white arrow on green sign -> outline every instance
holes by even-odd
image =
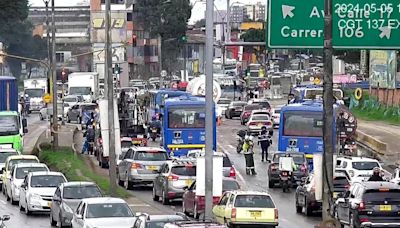
[[[353,49],[400,49],[400,0],[384,0],[380,1],[372,0],[333,0],[332,7],[333,7],[332,18],[333,22],[332,43],[334,48]],[[324,0],[309,0],[305,1],[293,0],[269,0],[267,34],[267,46],[270,48],[323,48],[324,32]]]

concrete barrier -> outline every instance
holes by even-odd
[[[387,144],[361,131],[357,130],[356,133],[356,141],[364,145],[380,155],[385,155],[385,154],[387,150]]]

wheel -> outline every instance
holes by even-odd
[[[302,213],[302,209],[304,209],[300,206],[298,204],[297,197],[296,199],[295,205],[296,209],[296,213]]]
[[[195,202],[193,213],[193,215],[195,219],[199,219],[200,215],[197,210],[197,205]]]
[[[166,193],[164,189],[162,192],[162,197],[161,201],[162,199],[162,204],[164,205],[168,205],[170,202]]]
[[[156,194],[156,190],[154,185],[153,183],[152,197],[153,200],[158,202],[160,197]]]
[[[39,117],[41,121],[42,120],[43,122],[44,119],[41,113],[39,113]]]
[[[50,225],[53,227],[57,225],[57,223],[58,222],[54,221],[51,211],[50,213]]]
[[[182,211],[185,215],[189,215],[189,214],[186,210],[185,202],[183,199],[182,204]]]
[[[29,211],[28,205],[26,201],[26,205],[24,209],[25,209],[25,214],[27,215],[31,215],[32,214],[31,211]]]
[[[127,175],[126,173],[126,178],[124,184],[125,189],[127,190],[131,190],[133,187],[132,182],[129,181],[128,173]]]
[[[274,188],[274,182],[272,181],[268,181],[268,188]]]
[[[118,175],[118,185],[120,186],[124,186],[124,180],[123,182],[120,178],[120,175]]]
[[[306,216],[311,216],[312,214],[312,209],[308,207],[307,199],[305,197],[304,202],[304,212]]]

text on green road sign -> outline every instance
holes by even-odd
[[[332,19],[333,27],[332,36],[332,43],[335,48],[385,49],[396,49],[400,47],[400,0],[383,0],[376,4],[376,0],[333,0]],[[318,0],[299,1],[295,0],[270,0],[269,3],[268,13],[267,46],[271,48],[322,48],[324,36],[324,1]]]

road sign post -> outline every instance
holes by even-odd
[[[338,49],[400,49],[400,6],[400,0],[384,0],[380,1],[372,0],[332,0],[332,47]],[[272,48],[323,48],[324,44],[324,2],[315,0],[307,0],[307,2],[292,0],[270,0],[268,11],[267,47]]]

